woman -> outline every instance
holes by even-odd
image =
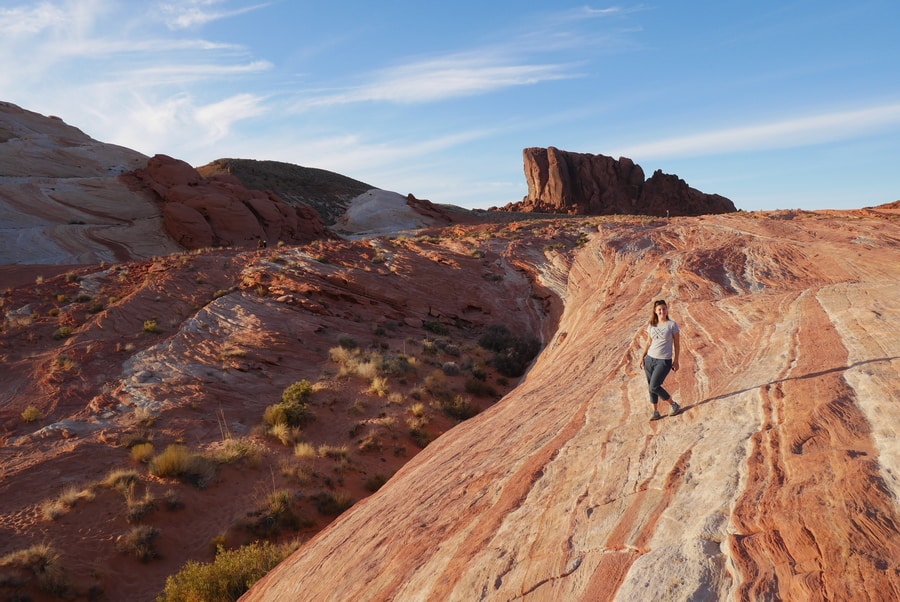
[[[680,331],[676,322],[669,319],[667,303],[663,300],[656,300],[653,306],[653,314],[647,327],[648,341],[641,358],[641,362],[648,380],[650,399],[654,409],[651,420],[657,420],[661,418],[657,408],[659,398],[669,402],[671,416],[678,414],[681,407],[672,399],[670,394],[663,388],[662,384],[670,370],[677,371],[679,367],[680,339]]]

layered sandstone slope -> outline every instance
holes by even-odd
[[[548,213],[565,213],[583,215],[602,215],[635,214],[663,216],[692,216],[732,212],[736,210],[732,201],[720,195],[704,193],[690,186],[677,176],[657,170],[646,182],[643,169],[628,158],[615,159],[609,156],[565,151],[552,147],[523,149],[523,158],[528,194],[521,202],[508,204],[503,210]]]
[[[147,156],[122,147],[98,142],[60,119],[27,111],[10,103],[0,102],[0,264],[65,264],[88,263],[146,257],[173,252],[179,248],[164,231],[159,208],[152,199],[134,194],[117,176],[146,164]]]
[[[900,449],[898,444],[900,348],[892,323],[900,313],[900,222],[894,209],[865,212],[741,214],[697,218],[601,220],[563,279],[558,269],[542,271],[566,302],[557,332],[522,384],[499,404],[432,443],[374,495],[353,508],[256,585],[242,600],[679,600],[740,599],[841,600],[900,599]],[[682,368],[667,381],[685,413],[650,423],[644,377],[637,369],[638,333],[656,297],[667,298],[682,329]]]
[[[553,322],[558,308],[549,293],[533,283],[522,263],[535,261],[550,244],[572,249],[588,225],[558,220],[433,231],[424,236],[315,243],[257,250],[209,249],[135,262],[77,267],[57,276],[23,281],[0,296],[0,596],[44,600],[49,578],[65,599],[155,600],[167,580],[189,561],[212,562],[217,541],[231,549],[258,539],[283,542],[311,536],[342,510],[344,502],[362,499],[440,433],[494,402],[514,387],[530,356],[501,371],[478,341],[487,329],[499,324],[522,337],[542,338],[541,324]],[[315,420],[292,429],[267,428],[264,416],[289,385],[303,379],[315,386],[307,401]],[[205,459],[183,473],[157,474],[133,452],[141,446],[160,456],[174,443]],[[51,560],[35,569],[6,567],[6,559],[41,543],[52,547]],[[286,491],[286,504],[270,515],[267,500]],[[136,548],[128,543],[139,528],[154,537]]]

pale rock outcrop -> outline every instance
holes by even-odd
[[[148,257],[174,252],[181,249],[165,232],[158,205],[150,198],[134,194],[119,178],[121,174],[145,165],[148,157],[124,147],[98,142],[58,118],[45,116],[0,101],[0,264],[78,264]]]

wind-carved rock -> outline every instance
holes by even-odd
[[[617,160],[609,156],[563,151],[554,147],[542,148],[524,148],[523,155],[528,194],[521,202],[509,204],[501,209],[510,211],[591,215],[631,214],[689,216],[733,212],[737,210],[731,200],[720,195],[704,193],[691,187],[682,179],[658,170],[646,181],[643,169],[630,159],[622,157]]]

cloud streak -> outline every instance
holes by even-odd
[[[200,27],[214,21],[242,15],[266,7],[268,3],[259,4],[228,10],[210,10],[216,5],[221,4],[221,0],[193,0],[188,2],[168,3],[162,3],[159,7],[165,16],[166,25],[171,29],[186,29]]]
[[[631,157],[674,157],[697,156],[807,146],[848,139],[872,133],[884,127],[900,125],[900,103],[841,112],[835,112],[806,117],[710,131],[691,135],[668,138],[619,148],[618,155]]]
[[[364,102],[388,102],[402,104],[433,102],[454,98],[483,94],[510,87],[532,85],[543,82],[577,77],[566,65],[554,64],[509,64],[498,57],[470,53],[411,63],[377,72],[369,82],[340,92],[315,96],[302,101],[296,106],[299,110]]]

